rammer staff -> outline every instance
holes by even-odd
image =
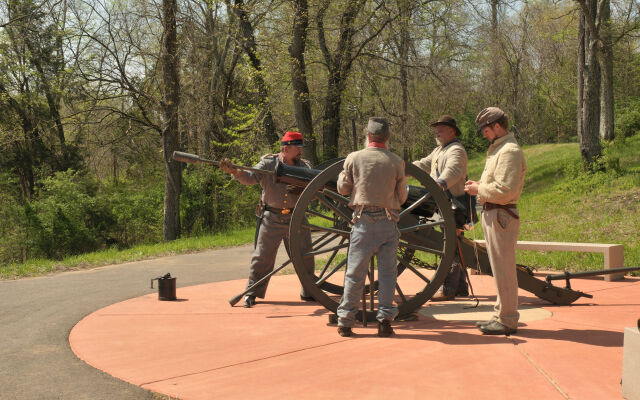
[[[202,158],[199,156],[194,154],[183,152],[178,151],[174,151],[172,156],[173,160],[180,162],[196,164],[209,164],[220,167],[220,161],[211,160]],[[233,167],[240,170],[245,170],[255,172],[261,174],[265,174],[273,176],[275,173],[274,171],[264,170],[255,168],[232,164]]]

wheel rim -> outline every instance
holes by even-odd
[[[334,186],[338,175],[342,171],[344,160],[340,160],[320,172],[307,186],[301,195],[292,214],[289,237],[291,256],[298,277],[305,290],[327,309],[335,313],[344,289],[343,275],[346,268],[350,231],[352,226],[351,217],[352,210],[348,207],[348,198],[338,194]],[[398,227],[401,233],[397,258],[398,276],[395,299],[401,315],[406,315],[416,310],[432,297],[444,280],[454,259],[456,248],[455,223],[449,200],[431,177],[412,164],[407,164],[405,169],[406,175],[415,178],[427,193],[423,197],[421,192],[413,198],[424,208],[433,209],[438,214],[428,217],[417,217],[411,210],[403,209]],[[367,320],[374,320],[378,301],[370,289],[371,280],[368,275],[365,290],[367,294]],[[316,270],[314,274],[307,273],[304,268],[303,257],[313,254],[316,259]],[[304,249],[301,232],[305,229],[311,229],[314,234],[312,249]],[[377,287],[377,280],[373,278],[374,292]]]

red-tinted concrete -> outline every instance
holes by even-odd
[[[88,316],[76,325],[70,335],[71,347],[77,355],[91,365],[128,382],[181,399],[318,399],[322,398],[413,399],[620,399],[621,391],[623,329],[634,325],[640,316],[640,278],[608,283],[595,279],[574,281],[573,287],[593,294],[593,299],[581,299],[573,306],[555,307],[521,290],[520,303],[546,308],[552,317],[522,323],[517,334],[510,337],[483,336],[470,321],[444,321],[421,315],[417,322],[395,323],[396,337],[377,338],[375,324],[354,327],[355,337],[342,339],[328,322],[327,311],[314,303],[298,301],[299,284],[295,275],[274,277],[271,281],[267,299],[251,309],[229,306],[227,300],[243,289],[244,281],[223,282],[177,289],[177,302],[157,301],[157,295],[145,296],[109,306]],[[491,276],[471,276],[475,291],[483,300],[495,295]]]

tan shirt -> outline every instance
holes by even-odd
[[[414,165],[426,172],[436,181],[440,180],[446,182],[446,188],[456,197],[464,195],[464,186],[467,176],[467,163],[468,159],[467,154],[462,144],[457,141],[448,143],[446,146],[437,146],[428,156],[413,162]]]
[[[523,153],[512,132],[508,134],[495,140],[488,149],[487,157],[484,170],[480,179],[477,200],[480,203],[488,202],[498,204],[517,204],[523,190],[526,167],[526,162]]]
[[[407,199],[407,187],[404,161],[398,156],[386,149],[371,147],[366,148],[349,154],[345,160],[343,170],[339,175],[337,184],[338,192],[343,195],[351,195],[349,206],[353,208],[359,205],[366,205],[395,210],[400,210],[401,206]]]

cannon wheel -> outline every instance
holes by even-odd
[[[334,275],[338,271],[345,272],[347,259],[345,254],[348,248],[351,228],[351,209],[347,207],[349,199],[338,194],[335,189],[331,189],[343,167],[344,159],[326,168],[308,184],[298,200],[291,219],[289,239],[291,256],[297,275],[306,291],[327,309],[335,313],[344,289],[342,274]],[[435,201],[437,215],[427,218],[414,216],[410,211],[402,213],[398,226],[401,234],[398,252],[398,281],[395,300],[398,305],[401,316],[412,313],[430,299],[444,281],[457,250],[455,223],[449,200],[431,177],[412,164],[406,164],[406,175],[415,178],[429,193],[418,201]],[[323,257],[320,270],[311,275],[304,270],[303,258],[310,255]],[[303,249],[303,237],[300,233],[305,229],[311,229],[315,236],[321,235],[313,241],[312,249]],[[368,301],[367,320],[374,320],[377,307],[373,301]],[[368,299],[375,300],[367,284]],[[374,278],[373,287],[377,289],[377,282]]]

